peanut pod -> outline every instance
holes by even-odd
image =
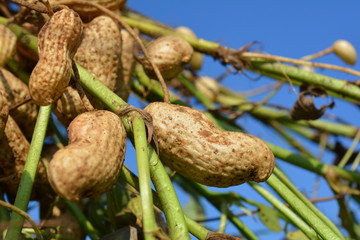
[[[77,201],[83,198],[98,196],[107,191],[116,183],[123,163],[126,143],[126,134],[125,129],[119,117],[115,114],[111,112],[103,110],[88,112],[78,115],[71,123],[68,128],[69,145],[62,149],[56,152],[49,165],[49,180],[54,189],[60,196],[73,201]]]
[[[32,72],[30,76],[29,85],[30,94],[34,102],[38,105],[43,106],[51,104],[59,98],[69,84],[72,68],[72,59],[75,53],[82,34],[82,21],[77,13],[70,9],[62,9],[54,14],[42,28],[39,33],[38,38],[38,42],[39,60]]]
[[[30,96],[29,90],[27,85],[14,75],[10,72],[3,68],[0,71],[0,90],[3,90],[10,106],[10,107],[20,103]],[[29,102],[16,108],[11,111],[11,115],[19,126],[21,130],[27,138],[27,139],[31,139],[32,134],[35,126],[36,120],[38,113],[38,107],[33,102]]]
[[[75,1],[74,2],[70,1],[54,0],[50,0],[50,3],[56,4],[61,3],[59,4],[64,4],[68,6],[77,12],[85,22],[87,22],[100,15],[103,14],[100,10],[90,5],[88,5],[80,4]],[[114,10],[123,9],[126,3],[126,0],[87,0],[90,2],[96,3],[110,10]]]
[[[122,50],[121,32],[119,27],[111,18],[104,16],[99,16],[94,19],[84,27],[83,37],[74,57],[75,61],[86,69],[95,77],[110,89],[115,92],[126,101],[128,97],[130,88],[123,82],[122,76],[121,57]],[[66,126],[79,114],[86,111],[85,107],[80,98],[79,94],[72,88],[68,87],[64,92],[60,99],[56,103],[56,108],[55,112],[62,123]],[[87,95],[95,108],[99,109],[103,108],[102,103],[90,95]]]
[[[15,34],[5,26],[4,25],[0,25],[0,67],[3,67],[7,61],[12,55],[14,52],[16,45],[16,43],[17,39]]]
[[[273,153],[263,141],[253,136],[239,132],[221,131],[201,112],[190,108],[166,103],[156,102],[148,105],[144,110],[150,114],[153,119],[154,131],[157,136],[160,154],[160,159],[171,168],[180,174],[188,178],[205,185],[217,187],[227,187],[241,184],[248,181],[254,181],[259,182],[267,180],[273,171],[275,161]]]

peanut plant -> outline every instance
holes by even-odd
[[[334,53],[347,64],[354,65],[357,59],[355,47],[345,40],[338,41],[324,51],[298,59],[252,51],[252,43],[236,49],[197,37],[191,30],[185,27],[176,28],[152,19],[126,7],[126,1],[82,0],[57,0],[33,2],[13,0],[19,8],[4,2],[0,3],[0,62],[0,239],[175,239],[262,239],[255,230],[245,224],[242,217],[253,216],[261,220],[258,224],[274,232],[283,232],[287,239],[360,239],[359,226],[349,203],[359,204],[359,193],[360,174],[357,170],[360,156],[356,149],[360,136],[357,126],[344,123],[339,117],[330,122],[325,114],[339,98],[359,107],[360,101],[360,88],[357,81],[351,82],[316,73],[315,68],[332,69],[359,77],[360,73],[352,68],[311,61],[325,54]],[[236,74],[249,70],[279,81],[262,101],[252,102],[246,95],[227,88],[220,80],[199,74],[205,56],[210,56]],[[339,205],[341,226],[335,224],[296,186],[279,166],[278,162],[285,162],[324,179],[334,194],[329,198]],[[289,150],[248,133],[238,120],[246,113],[279,135],[294,150]],[[291,110],[267,103],[284,84],[298,85],[300,92]],[[333,152],[338,158],[331,164],[316,158],[298,138],[299,136],[312,142],[324,151]],[[204,222],[212,221],[203,214],[203,200],[218,210],[219,229],[208,228]],[[247,197],[240,189],[245,184],[259,194],[268,204]],[[190,210],[180,204],[178,188],[188,195],[193,203]],[[30,200],[37,203],[40,219],[36,223],[28,213]],[[332,143],[328,137],[346,137],[353,140],[351,147],[344,147],[340,142]],[[333,97],[330,103],[317,107],[314,102],[315,97]],[[128,147],[126,139],[133,145],[136,155],[124,160],[125,152]],[[137,96],[143,102],[143,107],[128,104],[129,95]],[[126,166],[129,161],[136,161],[138,172]],[[228,231],[227,223],[231,223],[237,231]],[[240,207],[242,214],[235,210],[234,206]]]

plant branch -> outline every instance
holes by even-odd
[[[39,114],[36,123],[30,147],[27,158],[22,175],[19,186],[16,196],[14,205],[21,210],[26,211],[32,190],[33,185],[35,178],[42,150],[51,109],[51,105],[40,107]],[[18,213],[14,212],[11,217],[9,229],[6,235],[5,240],[20,239],[20,234],[24,220],[23,216],[19,215]]]

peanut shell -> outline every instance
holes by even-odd
[[[79,44],[82,33],[82,21],[77,13],[70,9],[63,9],[54,13],[54,14],[44,26],[43,26],[38,35],[38,42],[39,60],[32,72],[30,76],[29,84],[29,88],[32,99],[37,105],[43,106],[51,104],[59,98],[69,84],[72,68],[72,59]]]
[[[7,61],[12,55],[14,52],[16,45],[16,43],[17,39],[15,34],[9,29],[5,26],[0,24],[0,67],[3,67]]]
[[[0,90],[0,138],[1,138],[7,121],[9,113],[9,106],[5,93],[6,92],[1,89]]]
[[[146,48],[148,53],[149,57],[159,69],[164,79],[168,80],[176,76],[183,70],[185,66],[191,59],[193,52],[191,45],[184,40],[178,37],[174,36],[164,36],[157,39],[149,43]],[[156,76],[149,62],[143,60],[144,69],[149,77],[156,78]]]
[[[63,4],[65,4],[77,12],[85,22],[91,21],[93,18],[103,14],[101,11],[94,7],[89,5],[87,6],[83,4],[79,4],[75,2],[71,4],[71,0],[67,2]],[[126,0],[88,0],[86,1],[96,3],[110,10],[112,10],[123,9],[126,3]],[[57,4],[57,2],[62,2],[62,0],[50,0],[50,4],[51,3]]]
[[[109,190],[117,181],[124,158],[126,139],[126,134],[125,129],[119,117],[115,114],[111,112],[103,110],[88,112],[78,115],[71,123],[68,128],[69,145],[55,153],[55,154],[49,165],[49,180],[55,191],[61,196],[72,201],[77,201],[83,198],[98,196]]]
[[[15,76],[10,72],[3,68],[0,71],[0,90],[5,91],[6,97],[10,107],[22,102],[30,95],[28,87],[25,83]],[[29,102],[16,108],[11,111],[11,115],[19,126],[21,130],[27,138],[27,139],[31,139],[32,135],[35,125],[38,113],[38,107],[33,102]]]
[[[197,110],[191,108],[160,102],[156,102],[148,105],[144,110],[150,114],[153,119],[154,131],[157,136],[160,154],[160,159],[171,168],[180,174],[188,178],[205,185],[217,187],[227,187],[241,184],[248,181],[254,181],[259,182],[266,181],[272,173],[274,166],[274,155],[267,145],[260,139],[250,135],[238,132],[222,131],[217,128],[204,114]]]

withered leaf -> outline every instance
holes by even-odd
[[[327,108],[332,108],[336,103],[332,100],[330,104],[321,106],[320,109],[316,108],[314,101],[314,97],[326,97],[328,96],[325,90],[321,87],[305,85],[300,86],[300,93],[297,100],[294,105],[290,112],[290,117],[294,120],[314,120],[320,118],[324,113]],[[307,96],[310,95],[310,97]]]

